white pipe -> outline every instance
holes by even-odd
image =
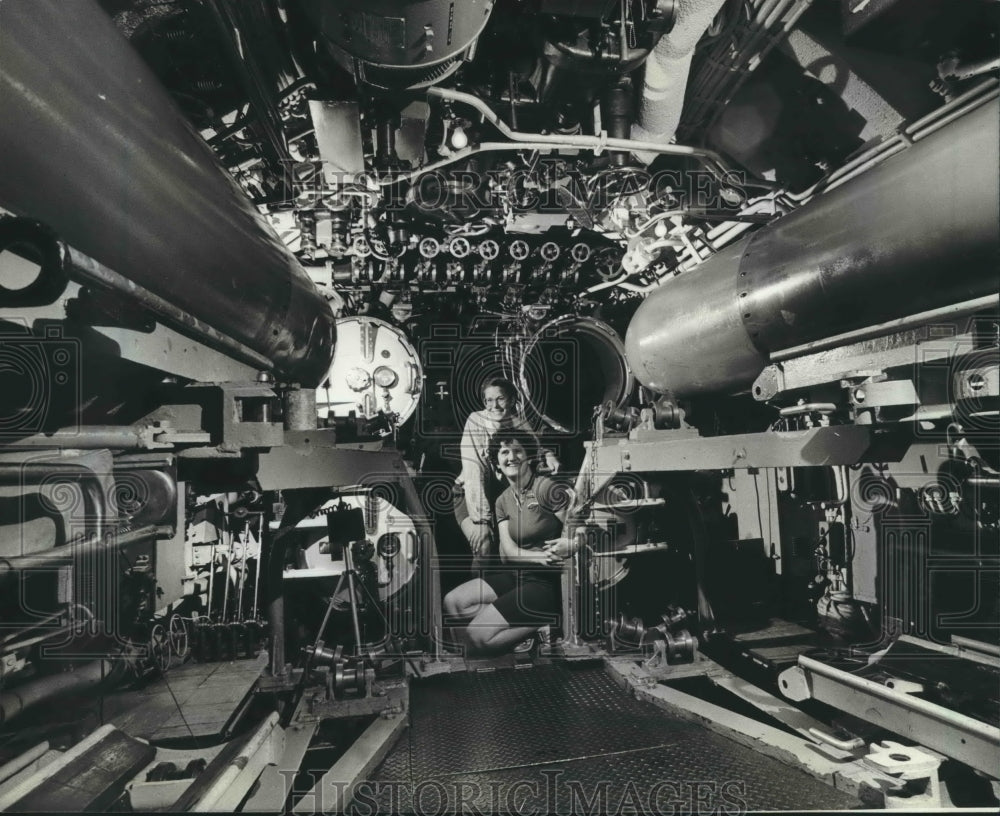
[[[19,755],[0,767],[0,783],[5,782],[21,771],[26,768],[33,762],[45,754],[49,749],[49,743],[44,741]]]
[[[943,61],[938,68],[940,78],[944,80],[953,79],[966,79],[996,70],[1000,67],[1000,56],[969,63],[959,63],[956,59]]]
[[[953,635],[951,639],[952,644],[962,649],[975,651],[994,656],[1000,657],[1000,645],[984,642],[961,636]]]
[[[597,284],[585,290],[583,294],[590,294],[609,288],[621,285],[627,278],[636,273],[626,273],[618,278]]]
[[[273,712],[262,724],[258,730],[240,752],[230,763],[191,810],[193,812],[203,812],[212,811],[220,798],[226,793],[246,767],[253,759],[257,752],[264,749],[265,744],[278,724],[279,718],[277,712]]]
[[[592,136],[561,136],[555,137],[539,136],[539,141],[486,142],[457,151],[448,157],[423,167],[405,173],[386,176],[378,181],[381,186],[389,186],[404,181],[410,181],[480,153],[499,151],[510,151],[517,152],[527,150],[550,152],[561,149],[592,149],[597,156],[605,150],[630,151],[638,156],[673,155],[688,156],[698,159],[709,172],[721,181],[728,182],[727,172],[718,155],[712,151],[672,144],[641,142],[630,139],[617,139]],[[755,180],[755,186],[774,188],[775,184],[762,180]]]
[[[5,794],[0,800],[0,811],[5,811],[57,772],[68,765],[72,761],[83,754],[107,736],[116,730],[113,725],[108,724],[100,727],[83,740],[64,753],[49,764],[44,766]]]
[[[646,61],[644,82],[639,104],[638,117],[630,132],[634,140],[655,142],[668,142],[673,138],[679,123],[692,59],[695,47],[722,7],[726,0],[679,0],[673,29],[661,38]]]
[[[626,139],[610,138],[604,132],[595,136],[574,134],[567,135],[526,133],[511,130],[501,118],[479,97],[466,93],[440,87],[432,87],[426,91],[427,97],[435,97],[467,105],[478,111],[482,117],[496,128],[513,143],[482,143],[478,149],[466,148],[455,152],[452,157],[413,172],[409,175],[420,175],[442,165],[451,163],[472,153],[489,149],[546,150],[557,148],[574,149],[590,149],[599,154],[605,151],[629,151],[637,153],[644,152],[693,157],[701,161],[705,167],[723,179],[728,168],[720,154],[710,149],[669,144],[667,140],[643,141],[634,138]],[[382,184],[391,183],[407,176],[403,175],[383,180]]]
[[[636,284],[624,283],[619,284],[620,288],[630,292],[643,294],[647,294],[660,286],[662,279],[657,279],[657,280],[647,285],[641,286]]]

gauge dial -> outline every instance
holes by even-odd
[[[372,376],[376,385],[382,388],[392,388],[399,382],[399,375],[391,368],[387,366],[379,366],[374,372]]]

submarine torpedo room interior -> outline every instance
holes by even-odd
[[[0,0],[0,809],[20,811],[497,812],[684,812],[874,808],[996,809],[1000,792],[1000,102],[1000,3],[977,0]]]

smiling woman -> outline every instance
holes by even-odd
[[[519,402],[517,390],[511,381],[501,378],[493,378],[484,383],[482,389],[483,409],[472,413],[466,422],[461,443],[462,470],[456,482],[456,517],[470,545],[474,558],[474,569],[487,566],[491,557],[497,555],[493,527],[493,504],[499,491],[499,484],[492,474],[493,467],[488,452],[491,441],[500,429],[517,429],[530,435],[531,428],[527,420],[518,414]]]
[[[468,620],[467,643],[475,649],[502,651],[529,637],[542,626],[557,624],[560,607],[561,562],[577,550],[580,542],[577,537],[561,537],[564,522],[572,507],[572,493],[549,478],[536,472],[537,444],[532,434],[514,430],[499,430],[489,445],[489,458],[510,484],[496,501],[495,508],[503,569],[490,571],[456,588],[444,598],[445,612],[454,619]]]

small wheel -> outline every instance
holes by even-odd
[[[461,236],[456,236],[451,239],[448,247],[451,254],[456,258],[465,258],[471,253],[471,246],[468,240]]]
[[[420,255],[426,259],[431,259],[437,256],[440,251],[440,244],[434,237],[425,237],[420,242],[418,247]]]
[[[550,262],[554,261],[559,258],[561,251],[559,246],[553,241],[548,241],[541,246],[540,253],[543,259]]]
[[[527,243],[520,239],[516,239],[509,245],[508,250],[511,257],[516,261],[522,261],[526,259],[530,253],[530,249]]]
[[[479,253],[482,258],[489,261],[494,260],[499,256],[500,252],[499,244],[494,239],[487,239],[480,244],[478,248]]]
[[[190,651],[190,636],[187,621],[175,612],[169,619],[168,624],[168,629],[169,641],[172,654],[177,657],[182,661],[187,657]]]
[[[355,237],[352,243],[352,247],[355,254],[359,257],[368,257],[372,252],[371,248],[367,239],[364,236],[360,235]]]
[[[166,629],[162,624],[158,623],[151,627],[148,643],[148,657],[152,665],[161,673],[166,673],[170,667],[171,653],[170,639]]]

